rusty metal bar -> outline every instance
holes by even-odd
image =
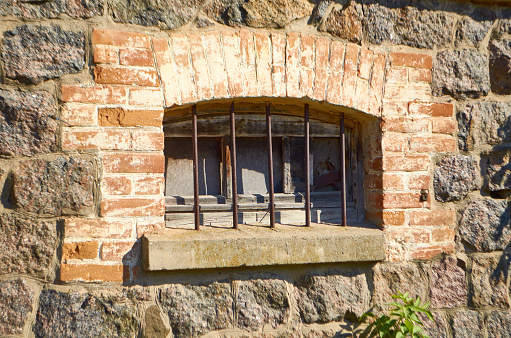
[[[200,230],[200,216],[199,212],[200,208],[199,203],[199,193],[198,170],[198,148],[197,125],[197,114],[196,105],[192,105],[192,127],[193,149],[193,173],[194,195],[194,216],[195,230]]]
[[[342,113],[340,117],[340,167],[341,189],[341,198],[342,220],[342,226],[347,226],[346,217],[346,167],[345,163],[346,149],[346,143],[345,126],[344,113]]]
[[[234,102],[232,102],[230,106],[230,122],[231,144],[231,174],[232,180],[231,184],[232,188],[232,199],[233,221],[233,228],[238,230],[238,214],[237,191],[237,186],[236,151],[235,128]]]
[[[304,126],[305,148],[305,152],[304,156],[305,164],[305,215],[306,219],[305,222],[307,227],[310,227],[311,216],[310,199],[310,158],[309,154],[310,150],[309,129],[309,104],[305,104],[304,109]]]
[[[269,192],[269,200],[270,222],[270,227],[275,229],[275,211],[274,190],[273,169],[272,142],[271,119],[270,104],[268,101],[266,104],[266,126],[267,132],[268,154],[268,166],[269,186],[268,188]]]

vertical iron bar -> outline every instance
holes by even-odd
[[[230,106],[230,122],[231,144],[231,169],[232,185],[231,183],[232,189],[232,199],[233,221],[233,228],[238,230],[238,214],[237,191],[237,186],[236,151],[235,128],[234,102],[232,102]]]
[[[346,168],[345,161],[346,147],[345,124],[344,113],[342,113],[340,117],[340,159],[341,196],[342,220],[342,226],[347,226],[346,217]]]
[[[266,127],[267,131],[268,153],[268,164],[269,186],[269,198],[270,220],[270,227],[275,229],[275,211],[274,190],[273,171],[272,140],[271,119],[270,104],[268,101],[266,104]]]
[[[305,206],[306,226],[310,227],[311,216],[310,199],[310,158],[309,154],[310,150],[309,133],[309,104],[305,104],[304,111],[304,126],[305,148],[305,152],[304,156],[305,164]]]
[[[198,170],[198,148],[197,125],[197,116],[196,105],[192,105],[192,127],[193,149],[193,173],[194,195],[194,216],[195,230],[200,230],[199,199],[199,193]]]

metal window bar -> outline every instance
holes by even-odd
[[[200,216],[199,193],[198,170],[198,147],[197,124],[197,112],[196,105],[192,105],[192,127],[193,149],[193,170],[194,192],[194,216],[195,230],[200,230]],[[309,227],[311,219],[310,215],[311,211],[310,206],[310,135],[309,112],[309,104],[304,104],[304,127],[305,149],[304,155],[305,173],[305,208],[306,226]],[[274,196],[273,163],[272,135],[271,124],[271,112],[270,103],[266,102],[266,122],[268,153],[269,199],[270,227],[275,229],[275,200]],[[237,193],[236,158],[235,121],[234,106],[234,101],[230,105],[231,158],[232,194],[233,228],[238,230],[238,212]],[[340,166],[342,226],[347,226],[346,215],[346,173],[345,160],[346,148],[345,123],[344,114],[340,115]]]

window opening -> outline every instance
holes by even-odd
[[[299,223],[308,226],[313,222],[346,224],[359,221],[360,204],[357,207],[355,171],[345,169],[356,168],[358,160],[358,135],[354,135],[355,127],[345,128],[344,113],[339,118],[337,127],[314,121],[311,132],[309,105],[304,103],[301,132],[296,129],[297,117],[282,117],[275,122],[276,130],[272,136],[272,113],[270,104],[266,102],[266,118],[263,127],[263,119],[241,113],[235,114],[233,101],[229,106],[228,124],[224,115],[219,114],[213,118],[197,120],[197,105],[192,106],[192,123],[183,120],[165,124],[166,190],[166,221],[171,227],[190,223],[190,215],[193,211],[193,226],[198,230],[201,225],[230,223],[236,230],[239,223],[261,223],[266,217],[272,228],[278,223],[290,224]],[[298,210],[304,211],[301,222]],[[332,132],[338,127],[338,137]]]

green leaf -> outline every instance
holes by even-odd
[[[424,330],[422,328],[418,326],[414,326],[412,332],[414,334],[416,334]]]

